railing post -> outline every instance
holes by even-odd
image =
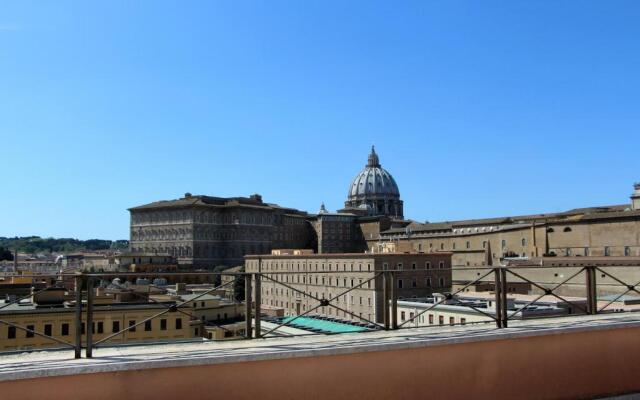
[[[390,324],[390,320],[389,307],[390,299],[389,286],[390,280],[388,271],[384,271],[382,274],[383,304],[382,310],[383,312],[383,321],[385,330],[389,330]]]
[[[390,281],[391,303],[391,326],[393,330],[398,329],[397,312],[397,284],[394,272],[390,272],[390,277],[391,277]]]
[[[75,283],[75,347],[75,358],[77,359],[81,358],[82,343],[82,331],[81,327],[82,321],[82,275],[79,273],[77,273],[74,279]]]
[[[254,302],[255,304],[254,319],[255,319],[254,323],[255,331],[254,338],[262,338],[261,331],[261,325],[260,321],[261,311],[261,277],[260,273],[254,274],[255,284],[254,283],[255,291],[255,298]]]
[[[496,328],[503,328],[502,319],[502,297],[501,292],[502,288],[501,279],[501,274],[500,270],[497,266],[494,270],[494,278],[495,300],[495,306]]]
[[[587,309],[587,313],[593,315],[597,314],[597,289],[596,274],[596,270],[594,266],[585,266],[586,284],[586,289]]]
[[[501,310],[502,328],[508,328],[508,306],[507,295],[508,291],[507,274],[507,270],[503,267],[500,268],[501,275],[500,279],[501,287]]]
[[[94,279],[90,277],[87,280],[87,299],[86,322],[86,349],[85,354],[87,358],[92,358],[93,342],[92,343],[93,327],[93,303],[94,293],[93,295]]]
[[[253,338],[252,329],[252,274],[244,273],[243,278],[245,281],[245,336],[248,340]],[[238,276],[235,278],[238,279]]]

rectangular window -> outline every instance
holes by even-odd
[[[417,281],[418,280],[414,279],[412,281],[412,287],[415,288],[417,287]]]
[[[50,324],[45,324],[44,327],[44,334],[47,336],[52,336],[52,325]]]
[[[401,321],[405,321],[405,311],[401,311]]]
[[[466,323],[466,318],[461,318],[460,321],[461,325],[465,325]]]
[[[104,333],[104,323],[101,321],[97,323],[97,333],[100,334]]]
[[[112,333],[116,333],[120,331],[120,321],[113,321],[112,324]]]
[[[434,316],[431,314],[429,314],[428,318],[428,322],[429,324],[433,324],[434,322]]]
[[[450,325],[454,325],[455,323],[455,318],[453,317],[449,317],[449,323]]]
[[[8,339],[15,339],[16,337],[16,328],[12,326],[9,326],[8,329]]]
[[[398,288],[401,289],[403,288],[403,283],[402,279],[399,279],[398,282]]]
[[[136,326],[135,328],[136,321],[134,320],[130,320],[129,323],[129,332],[135,332],[136,330]]]
[[[145,320],[144,329],[146,331],[151,331],[152,329],[152,321],[150,320],[146,321]]]
[[[32,338],[34,337],[34,333],[33,332],[35,329],[34,325],[27,325],[26,328],[28,331],[24,332],[26,333],[26,338]]]
[[[68,336],[69,334],[69,324],[67,323],[63,323],[61,326],[61,336]]]
[[[440,316],[438,317],[439,321],[439,325],[443,325],[444,323],[444,316]]]
[[[178,330],[182,329],[182,319],[180,318],[176,318],[175,322],[175,326],[176,330]]]
[[[439,263],[439,267],[440,269],[444,269],[445,265],[444,261],[440,261]]]
[[[83,334],[83,336],[86,332],[86,325],[83,321],[81,324],[81,334]]]
[[[167,330],[167,320],[165,319],[161,319],[160,322],[160,329],[164,331],[165,330]]]

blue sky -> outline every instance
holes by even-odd
[[[111,239],[128,238],[128,208],[156,200],[178,198],[186,192],[224,196],[262,194],[264,200],[315,212],[323,200],[330,210],[342,207],[350,181],[365,164],[370,145],[375,144],[383,165],[397,178],[408,219],[434,221],[554,211],[586,206],[625,203],[640,175],[638,152],[640,141],[640,1],[418,1],[414,2],[352,1],[104,1],[0,1],[0,133],[2,184],[0,195],[0,236],[29,235]]]

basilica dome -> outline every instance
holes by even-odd
[[[375,152],[375,150],[372,146],[372,151],[370,155],[366,167],[353,179],[349,192],[348,198],[361,196],[376,195],[390,195],[399,196],[399,192],[398,187],[394,179],[390,173],[380,166],[378,156]]]
[[[347,200],[344,205],[348,208],[368,209],[370,215],[387,215],[402,218],[402,203],[397,183],[389,172],[380,165],[379,158],[373,145],[366,166],[353,180],[350,186]]]

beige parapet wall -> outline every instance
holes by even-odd
[[[351,400],[360,399],[572,399],[640,391],[639,343],[640,327],[637,323],[627,327],[569,330],[564,333],[545,334],[494,340],[454,340],[455,343],[442,345],[434,344],[418,347],[309,357],[279,356],[258,361],[228,362],[194,366],[142,369],[125,369],[114,372],[93,373],[0,382],[0,392],[3,399],[93,399],[250,399],[254,400],[313,399]]]

